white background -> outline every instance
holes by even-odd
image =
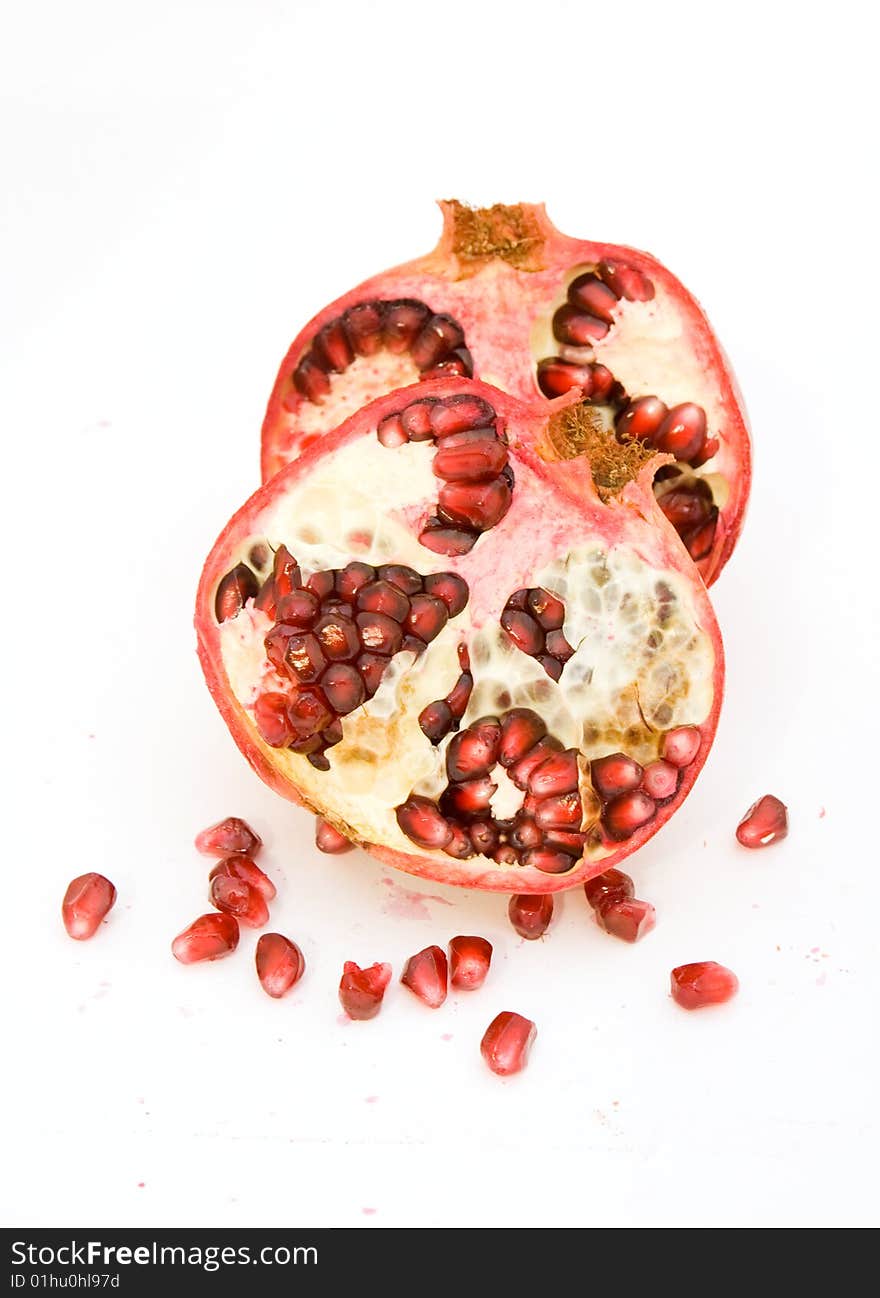
[[[0,60],[2,191],[0,345],[4,496],[4,1075],[3,1225],[848,1225],[877,1223],[877,738],[876,215],[873,196],[876,54],[857,5],[516,4],[40,3],[4,7]],[[265,790],[238,754],[208,696],[195,657],[190,613],[201,562],[226,519],[258,483],[258,427],[279,359],[306,317],[368,274],[429,249],[440,230],[434,197],[544,201],[565,232],[648,247],[699,294],[735,364],[754,421],[757,471],[747,532],[714,593],[729,657],[728,697],[712,757],[689,803],[632,864],[640,893],[658,905],[658,930],[635,949],[601,935],[578,892],[566,898],[548,939],[523,945],[507,926],[504,900],[396,878],[360,852],[335,860],[314,852],[310,818]],[[280,887],[271,924],[301,942],[309,970],[291,998],[271,1003],[251,972],[253,935],[224,963],[183,969],[170,958],[169,939],[205,906],[206,863],[191,848],[196,830],[227,813],[244,814],[266,838],[263,862]],[[343,959],[393,961],[458,932],[486,934],[498,954],[485,990],[431,1013],[394,983],[375,1022],[342,1026],[335,991]],[[67,880],[95,868],[116,881],[120,903],[93,943],[72,945],[57,915]],[[704,957],[732,965],[743,988],[729,1008],[687,1016],[667,998],[668,969]],[[504,1083],[484,1069],[477,1046],[486,1023],[503,1007],[533,1016],[540,1030],[527,1073]],[[749,855],[732,841],[739,814],[765,790],[789,802],[792,830],[785,845]]]

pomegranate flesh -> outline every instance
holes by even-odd
[[[458,990],[475,990],[482,986],[488,974],[493,950],[492,945],[486,939],[476,936],[456,936],[449,942],[449,985]]]
[[[787,807],[773,795],[766,795],[754,803],[737,827],[736,838],[741,845],[751,849],[758,849],[768,846],[785,838],[788,833]]]
[[[299,981],[305,970],[305,960],[298,945],[279,933],[262,934],[256,946],[255,961],[258,978],[263,989],[270,997],[281,998]]]
[[[737,992],[739,985],[736,975],[730,970],[715,962],[708,961],[693,963],[677,967],[671,972],[671,996],[683,1009],[692,1010],[729,1001]]]
[[[200,853],[211,856],[226,857],[232,854],[240,854],[252,857],[256,855],[262,845],[262,841],[245,821],[237,817],[229,817],[202,831],[196,836],[195,843],[196,848]]]
[[[392,970],[389,963],[377,963],[362,969],[355,962],[345,961],[339,988],[339,998],[344,1011],[353,1020],[368,1020],[374,1018],[380,1011],[385,992],[391,978]]]
[[[508,910],[509,919],[516,932],[522,937],[528,940],[535,940],[543,936],[550,924],[553,915],[554,905],[552,893],[539,894],[513,895],[510,899]]]
[[[514,1012],[505,1011],[496,1016],[487,1029],[481,1041],[481,1053],[490,1070],[497,1075],[506,1076],[520,1072],[526,1065],[531,1048],[537,1034],[537,1029],[534,1022]]]
[[[232,914],[215,912],[200,916],[178,935],[172,942],[172,953],[180,963],[188,964],[219,959],[231,954],[237,948],[240,932],[237,919]]]
[[[447,996],[448,974],[448,965],[446,953],[438,946],[432,945],[408,959],[403,970],[400,982],[431,1008],[437,1008],[445,1002]]]
[[[94,871],[72,879],[65,893],[62,904],[62,919],[68,935],[75,940],[87,940],[93,936],[115,903],[117,897],[115,886],[104,876]]]

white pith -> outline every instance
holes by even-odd
[[[396,354],[380,349],[376,354],[366,357],[357,356],[344,372],[329,374],[330,391],[317,405],[299,396],[295,389],[291,388],[290,402],[296,413],[284,409],[283,422],[288,438],[284,451],[285,462],[305,448],[314,438],[337,426],[369,402],[397,388],[418,382],[420,372],[408,353]]]
[[[517,706],[534,707],[565,747],[578,747],[587,759],[623,749],[644,763],[657,757],[660,733],[677,725],[703,723],[712,709],[714,653],[709,636],[700,628],[689,585],[674,569],[659,573],[628,544],[614,545],[575,526],[561,502],[552,518],[546,518],[547,487],[517,461],[513,504],[506,520],[479,540],[471,554],[457,561],[426,551],[417,540],[419,525],[436,500],[439,483],[431,471],[433,446],[421,443],[386,450],[373,434],[349,441],[263,511],[249,536],[242,538],[240,557],[244,559],[256,541],[287,545],[306,573],[342,567],[354,557],[373,564],[405,562],[421,573],[456,569],[470,584],[471,600],[418,658],[403,652],[393,659],[374,698],[342,720],[343,742],[326,751],[331,770],[318,772],[304,756],[263,744],[254,728],[253,741],[319,812],[360,839],[428,858],[443,855],[418,848],[398,828],[394,810],[414,790],[436,798],[445,786],[445,742],[435,748],[419,729],[418,716],[427,703],[446,697],[460,675],[457,645],[467,641],[475,685],[463,723]],[[506,599],[518,587],[541,585],[566,601],[565,635],[576,651],[558,683],[512,644],[498,622]],[[218,628],[223,661],[233,693],[246,710],[263,690],[290,690],[266,661],[263,644],[271,620],[250,606]],[[657,586],[662,580],[672,593],[670,618],[660,627]],[[586,825],[597,816],[596,801],[586,781],[582,789]],[[536,523],[528,554],[523,549],[523,518]],[[500,791],[495,813],[503,816],[509,809]]]

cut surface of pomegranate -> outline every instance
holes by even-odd
[[[238,946],[240,932],[237,919],[229,913],[215,912],[200,916],[178,935],[172,942],[172,953],[180,963],[186,964],[219,959],[231,954]]]
[[[255,961],[258,978],[264,991],[272,998],[281,998],[299,981],[305,970],[305,962],[302,952],[296,943],[281,934],[275,933],[262,934],[258,941],[255,954]]]
[[[117,894],[115,887],[105,876],[95,872],[90,872],[73,879],[68,886],[62,904],[62,919],[68,935],[76,940],[87,940],[93,936],[115,903]]]
[[[228,817],[202,831],[196,836],[195,843],[196,849],[202,854],[221,857],[226,857],[233,854],[240,854],[252,857],[256,855],[262,846],[262,840],[245,821],[237,817]],[[252,587],[256,593],[255,578]]]
[[[758,849],[768,846],[785,838],[788,833],[787,807],[774,795],[766,795],[754,803],[739,824],[736,831],[736,838],[741,845],[751,849]]]
[[[578,393],[589,406],[589,419],[560,432],[554,444],[560,459],[580,456],[586,436],[646,446],[673,456],[676,464],[657,476],[653,485],[661,508],[710,584],[729,557],[741,528],[751,477],[749,434],[743,405],[729,363],[697,301],[656,259],[632,249],[572,239],[555,230],[541,206],[524,204],[472,210],[456,202],[441,203],[444,225],[439,245],[430,254],[370,279],[320,312],[297,336],[282,363],[263,425],[262,465],[264,481],[371,400],[419,378],[474,375],[528,402]],[[437,530],[453,531],[476,508],[481,519],[510,505],[500,480],[495,486],[448,488],[440,503],[449,516]],[[430,435],[427,414],[418,410],[403,416],[393,412],[381,435],[387,447]],[[218,596],[228,609],[247,600],[250,589],[247,571],[233,566]],[[454,436],[460,431],[450,418],[438,431]]]
[[[373,1018],[379,1013],[392,972],[391,965],[387,963],[377,963],[362,969],[355,962],[345,961],[339,988],[339,997],[341,1005],[349,1017],[356,1020],[368,1020]]]
[[[729,969],[715,962],[705,961],[687,964],[673,969],[671,975],[671,994],[676,1003],[689,1011],[729,1001],[738,992],[739,984],[736,975]]]
[[[447,377],[389,394],[326,436],[262,487],[225,528],[205,565],[195,615],[203,668],[211,693],[243,753],[265,781],[383,861],[431,879],[512,894],[546,894],[610,869],[650,838],[688,795],[715,735],[723,678],[721,639],[700,575],[666,524],[651,491],[651,458],[618,445],[595,466],[584,456],[561,465],[545,456],[557,418],[569,418],[572,408],[529,407],[485,384]],[[504,481],[507,508],[453,519],[438,496],[438,482]],[[258,593],[242,603],[218,607],[217,596],[230,572]]]
[[[506,1076],[518,1073],[526,1066],[529,1054],[537,1033],[536,1023],[514,1012],[504,1010],[491,1022],[482,1039],[481,1046],[482,1056],[492,1072],[502,1076]]]

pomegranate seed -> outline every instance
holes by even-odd
[[[422,303],[414,300],[404,299],[397,301],[391,301],[385,304],[383,330],[383,341],[388,350],[395,354],[399,354],[408,350],[431,314],[430,310]]]
[[[474,936],[456,936],[449,942],[449,980],[452,987],[459,990],[476,990],[482,986],[488,974],[493,950],[491,943],[482,937]]]
[[[405,565],[389,564],[380,567],[377,571],[378,579],[389,583],[408,596],[421,592],[423,588],[423,581],[420,575],[413,569]],[[379,611],[387,611],[385,608]]]
[[[595,363],[591,365],[592,383],[592,392],[589,394],[593,402],[604,402],[608,400],[621,400],[625,395],[621,386],[617,382],[612,373],[606,366]]]
[[[403,833],[420,847],[427,849],[443,849],[450,843],[453,835],[451,826],[433,802],[417,795],[412,795],[395,810],[398,824]]]
[[[583,817],[580,796],[576,790],[561,795],[544,798],[538,805],[535,814],[536,823],[543,829],[561,829],[580,828]]]
[[[354,354],[341,318],[331,321],[320,329],[313,340],[313,355],[322,362],[325,369],[341,373],[353,362]]]
[[[254,601],[254,607],[266,613],[268,617],[274,620],[276,616],[276,592],[273,578],[269,576],[262,584]]]
[[[330,392],[330,380],[320,361],[311,353],[307,353],[299,363],[293,373],[293,383],[298,392],[311,402],[317,404]]]
[[[376,571],[371,565],[361,562],[353,561],[337,572],[334,581],[334,587],[338,595],[348,603],[352,603],[360,590],[376,579]]]
[[[321,817],[316,817],[315,838],[316,845],[320,851],[330,854],[342,854],[352,850],[355,845],[329,822]]]
[[[256,946],[255,959],[257,973],[261,986],[270,997],[281,998],[299,981],[305,970],[305,962],[302,952],[296,943],[277,933],[262,934]]]
[[[322,691],[314,687],[306,687],[298,691],[288,703],[288,716],[295,735],[294,744],[311,738],[322,730],[333,720],[333,715],[328,706]]]
[[[529,588],[520,588],[508,597],[506,607],[522,611],[527,609],[528,601],[528,597],[530,592]]]
[[[431,945],[408,959],[401,975],[401,983],[407,987],[421,1000],[431,1008],[437,1008],[444,1003],[447,995],[447,955],[439,946]]]
[[[528,610],[545,631],[554,631],[563,626],[565,612],[565,607],[562,601],[543,588],[534,588],[529,590],[526,603]]]
[[[446,605],[440,598],[427,594],[413,595],[403,628],[410,634],[417,636],[426,643],[433,641],[446,624],[449,616]]]
[[[699,751],[701,740],[700,732],[696,727],[678,727],[665,733],[661,746],[661,756],[665,761],[678,768],[683,768],[689,765],[694,759]]]
[[[449,843],[443,850],[445,854],[457,859],[468,859],[474,855],[472,844],[469,836],[465,829],[459,825],[451,823],[452,837]]]
[[[62,904],[62,919],[68,935],[76,940],[85,940],[92,937],[116,901],[117,892],[114,885],[104,876],[95,872],[90,872],[73,879],[67,887]]]
[[[447,750],[446,763],[448,778],[453,781],[463,781],[487,774],[497,762],[501,736],[501,727],[496,718],[482,718],[452,738]]]
[[[649,903],[633,898],[626,898],[617,900],[610,899],[596,909],[596,920],[606,932],[627,942],[635,942],[652,930],[655,926],[656,916],[655,908]]]
[[[468,602],[469,590],[466,582],[455,573],[443,573],[429,574],[424,580],[424,589],[427,594],[442,600],[446,607],[450,618],[454,617],[464,609]]]
[[[302,576],[300,568],[295,558],[283,543],[276,551],[273,562],[273,579],[275,583],[277,597],[281,599],[302,586]]]
[[[638,788],[643,777],[643,768],[625,753],[617,752],[591,762],[591,780],[596,791],[603,799],[610,799],[622,793]]]
[[[519,935],[528,940],[535,940],[540,937],[547,931],[553,915],[554,905],[552,894],[521,894],[511,896],[508,907],[508,913],[511,924]]]
[[[382,341],[383,315],[381,305],[375,302],[368,302],[354,305],[343,313],[342,322],[349,341],[355,353],[362,356],[372,356],[381,349]]]
[[[492,426],[495,418],[495,410],[482,398],[465,395],[457,395],[435,405],[431,413],[431,424],[437,438],[480,427]]]
[[[497,846],[499,837],[498,831],[493,821],[476,821],[470,825],[468,830],[471,842],[475,852],[482,855],[490,856]]]
[[[549,829],[544,832],[544,846],[560,849],[579,859],[582,855],[587,836],[586,832],[558,829]]]
[[[489,481],[473,483],[467,482],[446,482],[439,493],[438,508],[440,516],[447,522],[472,527],[478,531],[487,531],[496,526],[507,513],[512,500],[511,487],[502,476]]]
[[[657,502],[661,510],[673,526],[680,529],[698,526],[709,518],[712,512],[711,493],[706,494],[689,485],[685,487],[676,487],[657,498]]]
[[[620,414],[616,422],[618,436],[621,440],[636,439],[645,442],[651,442],[662,425],[668,413],[668,408],[657,396],[645,396],[630,401]]]
[[[708,557],[712,550],[714,543],[717,529],[719,512],[717,508],[713,507],[706,522],[682,534],[682,539],[692,559],[697,562]]]
[[[544,873],[557,874],[564,873],[571,869],[576,862],[576,858],[566,852],[546,847],[530,849],[523,854],[522,861],[522,866],[535,868]]]
[[[557,357],[544,358],[538,363],[537,372],[538,385],[543,394],[551,399],[571,391],[580,389],[585,397],[591,396],[593,387],[592,366],[568,363]]]
[[[503,865],[512,865],[519,864],[519,851],[510,844],[500,844],[491,854],[492,859],[497,863]]]
[[[547,633],[545,646],[547,653],[558,660],[561,666],[571,658],[575,651],[569,643],[561,630],[553,630]]]
[[[209,875],[209,880],[213,880],[216,875],[223,874],[243,881],[258,892],[267,902],[273,900],[276,895],[276,888],[270,879],[254,862],[250,857],[236,853],[224,859],[214,866]]]
[[[267,634],[264,640],[264,647],[267,659],[280,675],[287,675],[287,671],[285,657],[290,640],[295,635],[302,634],[301,628],[288,624],[277,624]]]
[[[363,679],[368,697],[372,697],[378,689],[388,662],[387,658],[368,653],[362,653],[356,661],[357,668]]]
[[[686,462],[701,451],[706,437],[706,416],[701,407],[693,403],[683,403],[670,409],[657,432],[653,442],[658,450],[671,454],[679,461]]]
[[[234,854],[241,854],[254,857],[262,845],[262,840],[243,819],[236,817],[228,817],[200,832],[195,839],[195,847],[200,853],[211,856],[224,857]]]
[[[496,478],[508,461],[508,449],[491,429],[479,429],[451,435],[443,439],[434,457],[432,467],[434,475],[448,482],[473,482]]]
[[[418,442],[433,440],[433,432],[430,416],[435,404],[432,399],[412,402],[400,413],[401,426],[410,440]]]
[[[450,377],[455,376],[473,377],[473,361],[470,351],[465,347],[459,347],[429,369],[421,372],[422,379]]]
[[[249,567],[243,563],[237,565],[222,578],[218,586],[215,598],[215,613],[218,623],[234,618],[244,606],[247,600],[255,598],[259,592],[259,584],[255,575]]]
[[[529,793],[541,798],[570,793],[578,788],[579,777],[577,757],[578,749],[569,749],[557,754],[550,755],[531,772],[528,782]]]
[[[524,653],[533,656],[543,652],[545,641],[544,632],[536,621],[528,613],[510,608],[508,604],[502,612],[500,620],[501,625],[515,645]]]
[[[187,964],[223,958],[235,950],[239,941],[239,924],[232,914],[214,912],[198,917],[172,941],[172,953],[180,963]]]
[[[448,315],[438,314],[432,316],[425,324],[410,348],[413,361],[421,369],[426,369],[443,359],[446,353],[454,350],[464,342],[464,335],[459,325]]]
[[[392,656],[401,649],[403,634],[400,624],[388,615],[377,612],[361,612],[355,617],[361,644],[366,651],[388,657]]]
[[[518,848],[527,849],[538,847],[544,840],[544,833],[530,816],[519,815],[514,827],[510,834],[510,842]]]
[[[498,787],[487,775],[461,783],[451,784],[443,795],[442,806],[444,813],[455,816],[467,817],[473,815],[485,814],[489,809],[491,799]]]
[[[310,626],[318,614],[320,607],[319,601],[311,591],[304,589],[298,589],[279,599],[276,604],[276,612],[275,616],[278,623],[294,625],[300,627]]]
[[[242,925],[255,928],[261,927],[268,921],[269,913],[265,897],[242,878],[234,876],[220,866],[211,872],[209,894],[210,901],[218,910],[235,916]]]
[[[455,685],[447,697],[446,701],[455,720],[460,721],[467,707],[473,687],[473,678],[470,672],[465,670],[460,675]]]
[[[343,1008],[352,1020],[368,1020],[374,1018],[379,1012],[392,972],[391,965],[387,963],[377,963],[362,969],[355,962],[345,961],[339,988],[339,998]]]
[[[399,623],[406,618],[410,608],[410,601],[407,595],[397,586],[386,580],[378,580],[364,586],[357,594],[357,609],[361,611],[378,612],[390,617]]]
[[[607,903],[632,899],[634,895],[634,885],[631,877],[614,867],[603,873],[595,876],[585,882],[584,887],[586,899],[592,908],[597,909]]]
[[[539,742],[535,743],[525,755],[508,768],[509,775],[516,787],[524,791],[527,789],[529,779],[533,770],[549,756],[554,753],[562,751],[562,745],[554,736],[545,735]]]
[[[713,961],[686,964],[673,969],[671,973],[671,996],[683,1009],[694,1010],[707,1006],[727,1002],[738,992],[739,984],[736,975],[729,969]]]
[[[701,451],[691,458],[690,462],[691,466],[695,468],[702,467],[717,454],[720,448],[720,439],[716,436],[712,436],[707,438]]]
[[[348,715],[363,703],[366,697],[366,689],[361,675],[356,667],[347,663],[335,663],[328,667],[321,677],[321,686],[331,707],[340,716]]]
[[[345,616],[340,612],[325,614],[315,626],[314,633],[327,660],[332,661],[350,661],[357,655],[361,647],[357,628],[345,608]]]
[[[335,576],[333,571],[325,570],[312,573],[307,582],[307,588],[321,601],[333,595],[335,588]]]
[[[389,449],[393,449],[403,445],[409,441],[409,435],[403,426],[400,415],[394,414],[383,419],[377,427],[377,436],[381,445]]]
[[[628,838],[651,821],[656,813],[656,809],[654,801],[640,790],[635,790],[620,795],[607,804],[603,816],[604,824],[610,835],[616,839]]]
[[[514,1075],[525,1067],[531,1047],[538,1032],[534,1022],[514,1012],[506,1011],[496,1016],[487,1029],[481,1041],[481,1054],[492,1072],[502,1076]]]
[[[772,795],[765,795],[752,805],[738,826],[736,832],[736,838],[743,846],[753,849],[765,847],[786,837],[788,832],[787,808],[779,799]]]
[[[574,346],[589,346],[605,337],[608,332],[609,326],[607,322],[584,312],[568,303],[559,308],[553,316],[552,327],[555,338],[562,343]]]
[[[446,700],[438,700],[426,705],[419,716],[419,725],[425,735],[432,743],[436,744],[449,733],[453,722],[453,714]]]
[[[459,556],[469,553],[479,537],[480,533],[444,525],[438,518],[431,518],[418,537],[421,545],[435,553],[451,556]]]
[[[543,739],[547,732],[546,722],[533,710],[522,708],[514,708],[507,712],[502,720],[502,730],[498,758],[502,766],[506,768],[519,762],[539,740]]]
[[[587,273],[579,276],[570,283],[568,290],[568,300],[575,307],[592,315],[609,324],[613,324],[615,319],[614,311],[618,304],[618,296],[593,273]]]
[[[254,718],[257,729],[264,742],[275,748],[286,747],[294,737],[287,714],[288,700],[286,695],[274,691],[257,696],[254,706]]]
[[[649,764],[645,768],[641,787],[648,796],[656,801],[663,801],[673,796],[677,790],[679,778],[679,770],[667,762],[661,760]]]
[[[606,259],[598,264],[597,271],[599,276],[618,297],[633,301],[648,301],[654,298],[654,287],[651,281],[637,269],[617,260]]]
[[[315,635],[307,632],[293,634],[288,638],[284,656],[284,661],[289,673],[301,682],[309,685],[319,679],[327,664],[327,660],[322,650],[322,646]]]

